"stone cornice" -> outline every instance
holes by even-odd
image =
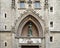
[[[1,32],[12,32],[10,31],[0,31]]]
[[[60,31],[49,31],[52,33],[60,33]]]

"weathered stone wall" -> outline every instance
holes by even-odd
[[[13,37],[13,39],[12,38],[11,32],[8,32],[8,31],[11,31],[13,25],[14,26],[14,23],[18,19],[18,17],[20,17],[22,13],[23,14],[24,11],[26,11],[29,7],[28,7],[28,3],[25,3],[27,9],[20,9],[20,3],[18,2],[18,0],[15,0],[16,2],[15,2],[16,4],[15,4],[15,9],[13,9],[11,8],[12,0],[0,0],[0,48],[12,48],[13,47],[15,48],[15,45],[13,44],[13,46],[12,46],[12,42],[15,38]],[[56,32],[55,33],[53,32],[53,33],[48,34],[48,31],[46,35],[46,48],[49,48],[50,47],[50,48],[60,48],[60,37],[59,37],[60,36],[60,33],[57,32],[56,31],[60,31],[60,0],[53,0],[51,1],[51,0],[48,0],[48,10],[47,11],[46,10],[44,10],[44,0],[41,0],[41,9],[39,10],[39,9],[36,9],[34,8],[34,0],[32,0],[33,1],[32,6],[31,8],[34,9],[34,11],[36,11],[36,13],[38,13],[40,17],[41,16],[44,19],[45,16],[45,12],[44,11],[46,11],[48,15],[46,15],[46,16],[48,16],[48,21],[49,23],[48,23],[46,21],[47,25],[49,25],[49,29]],[[53,36],[53,42],[49,42],[49,35]],[[53,27],[52,28],[50,27],[50,21],[53,21]],[[50,7],[53,7],[53,12],[50,12]],[[4,42],[7,42],[7,46],[6,47],[4,46]],[[6,16],[6,18],[5,18],[5,12],[7,16]],[[6,29],[5,29],[5,26],[6,26]],[[28,1],[28,0],[27,0]],[[7,31],[7,32],[6,32]],[[14,35],[13,35],[14,36]],[[14,42],[13,43],[14,43]],[[17,45],[18,46],[18,45]]]
[[[12,9],[11,5],[12,7],[12,0],[8,0],[4,1],[6,0],[1,0],[1,14],[0,19],[1,17],[0,23],[1,27],[0,28],[1,31],[11,31],[12,26],[14,26],[14,22],[18,19],[18,17],[22,16],[20,15],[24,13],[23,12],[27,10],[29,7],[27,2],[29,1],[27,0],[26,0],[25,7],[25,9],[20,9],[20,2],[19,4],[18,0],[15,0],[15,9]],[[32,0],[32,4],[31,5],[32,7],[31,8],[35,10],[33,11],[37,11],[35,12],[39,14],[40,17],[41,15],[44,19],[44,0],[39,1],[41,2],[41,6],[39,7],[42,9],[35,9],[34,6],[34,1],[36,0]],[[8,29],[5,29],[5,25],[7,28]],[[5,12],[6,14],[6,19],[5,16]],[[8,3],[8,4],[7,5],[7,3]]]
[[[11,30],[11,19],[12,21],[11,17],[12,19],[11,14],[11,0],[1,0],[1,5],[0,3],[1,7],[0,5],[1,9],[1,13],[0,18],[0,31],[5,31],[5,24],[7,27],[6,31],[7,30]],[[5,12],[6,14],[6,19],[5,16]]]
[[[51,1],[51,0],[49,0],[49,23],[50,23],[50,21],[53,21],[53,27],[52,28],[49,26],[51,31],[52,30],[52,31],[60,31],[60,26],[59,26],[60,25],[60,0],[53,0]],[[50,7],[53,7],[53,12],[50,12]],[[50,25],[50,24],[49,24]]]
[[[59,31],[57,34],[57,30],[56,32],[47,33],[46,36],[46,43],[45,41],[46,45],[46,48],[60,48],[60,44],[59,46],[60,42],[60,36],[59,38],[60,34]],[[52,38],[52,42],[50,42],[50,36],[54,37]]]
[[[0,48],[12,48],[12,40],[13,42],[12,37],[11,33],[7,32],[0,32]],[[5,41],[7,44],[7,46],[5,46]]]

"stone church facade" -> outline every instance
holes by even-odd
[[[60,48],[60,36],[59,38],[60,34],[60,0],[51,0],[53,1],[49,0],[0,0],[0,48]]]

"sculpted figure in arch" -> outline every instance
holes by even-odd
[[[32,23],[29,23],[28,30],[28,36],[31,37],[32,35]]]

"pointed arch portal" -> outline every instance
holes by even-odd
[[[26,35],[26,37],[29,36],[38,37],[39,35],[38,29],[37,28],[35,24],[30,20],[24,25],[24,26],[22,30],[21,36],[25,37]],[[30,28],[30,26],[31,26],[31,27]]]
[[[43,30],[41,25],[37,19],[35,18],[33,18],[35,17],[31,15],[27,15],[19,24],[18,28],[17,33],[20,37],[23,36],[24,36],[24,37],[28,35],[28,27],[29,23],[32,23],[32,31],[33,37],[38,37],[36,36],[41,37],[43,36]]]
[[[18,33],[19,31],[20,35],[24,36],[24,33],[26,36],[28,33],[28,29],[29,31],[28,27],[31,22],[32,26],[32,32],[34,36],[36,34],[38,36],[39,36],[39,30],[38,32],[39,28],[38,25],[39,27],[39,23],[38,23],[36,19],[35,21],[35,18],[30,15],[27,16],[29,17],[24,18],[21,23],[20,25],[19,23]],[[21,34],[20,32],[21,30]],[[36,25],[36,23],[37,23],[37,24]],[[22,24],[24,25],[21,25]],[[20,29],[20,27],[21,27],[21,28]],[[40,28],[41,28],[41,27],[40,26]],[[25,34],[25,33],[26,33],[27,34]],[[37,33],[38,33],[38,34],[37,34]]]
[[[21,15],[22,16],[17,19],[19,20],[16,20],[15,24],[14,31],[16,34],[16,36],[20,36],[21,37],[22,36],[22,32],[25,33],[21,30],[24,30],[26,25],[29,26],[27,25],[30,20],[34,25],[33,25],[35,29],[34,28],[36,35],[38,32],[38,36],[41,37],[43,36],[44,32],[44,20],[41,18],[39,16],[35,11],[31,10],[27,10],[27,12],[25,12]],[[27,31],[26,34],[28,31],[28,27],[26,30]],[[32,31],[34,32],[33,29]]]
[[[22,48],[27,45],[28,48],[29,46],[29,45],[34,45],[35,48],[37,44],[38,46],[36,47],[40,46],[39,47],[40,48],[41,45],[43,47],[41,44],[41,41],[44,45],[44,34],[45,30],[44,32],[45,29],[44,24],[45,26],[44,21],[34,10],[28,10],[25,12],[19,17],[18,18],[15,23],[15,27],[14,25],[13,31],[15,34],[14,33],[15,37],[15,38],[19,38],[16,40],[18,40],[20,41],[16,43],[19,44],[20,42],[20,46],[21,48]],[[22,47],[21,46],[23,45],[23,47]],[[31,37],[32,37],[32,38],[31,39]],[[40,37],[41,37],[41,38],[40,39]],[[42,38],[43,38],[43,39],[42,40]],[[22,43],[22,44],[21,45],[21,43]],[[30,46],[31,47],[33,46]],[[18,48],[19,48],[19,47],[18,46]]]

